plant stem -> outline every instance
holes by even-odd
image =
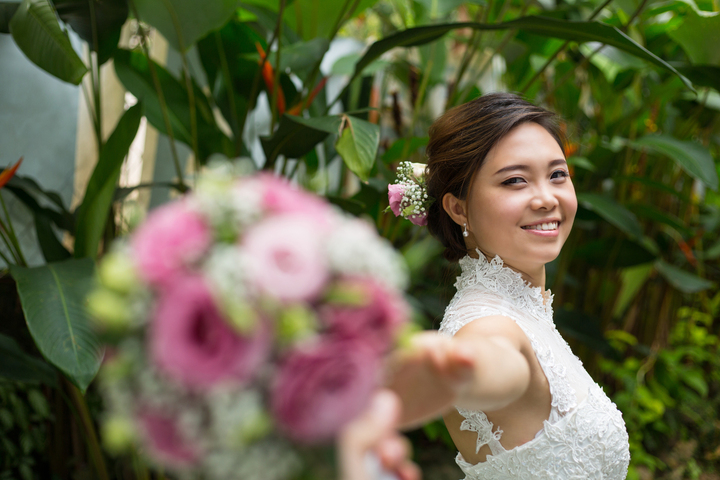
[[[571,41],[568,40],[563,43],[563,45],[557,49],[540,69],[525,85],[520,91],[520,92],[524,94],[534,82],[538,79],[561,52],[565,50]],[[586,21],[592,21],[606,6],[612,2],[612,0],[606,0],[594,10]]]
[[[15,249],[21,265],[27,266],[27,263],[20,247],[20,245],[13,227],[12,220],[10,216],[3,197],[0,192],[0,203],[2,203],[3,210],[8,224],[9,229],[7,232],[8,236],[13,243]],[[3,229],[5,226],[3,223]]]
[[[231,120],[233,124],[235,135],[234,141],[235,145],[235,155],[240,156],[242,144],[243,141],[242,136],[243,132],[239,130],[240,122],[236,108],[234,89],[230,74],[225,51],[220,33],[216,31],[214,34],[219,55],[222,73],[228,95],[228,100],[231,112]]]
[[[447,110],[452,103],[453,105],[453,98],[457,89],[472,58],[476,54],[483,32],[480,30],[474,30],[468,40],[455,80],[451,85],[446,102],[445,109]],[[492,6],[492,0],[490,0],[486,8],[479,7],[474,20],[477,24],[481,21],[481,16],[484,12],[484,18],[482,19],[482,23],[486,23]]]
[[[86,402],[84,397],[76,386],[72,384],[66,379],[64,379],[71,396],[71,399],[87,436],[88,446],[90,451],[90,455],[97,470],[99,480],[109,480],[109,477],[102,452],[99,443]]]
[[[603,44],[598,47],[587,56],[583,60],[577,67],[570,70],[562,77],[545,97],[546,98],[551,97],[556,92],[558,88],[565,84],[574,73],[577,68],[584,68],[589,64],[590,60],[606,46]],[[624,32],[628,29],[630,25],[641,12],[647,3],[647,0],[643,0],[638,7],[633,13],[627,22],[619,29]]]
[[[151,74],[160,105],[165,126],[169,140],[171,152],[173,159],[179,184],[182,192],[189,190],[184,182],[182,169],[176,149],[172,126],[169,119],[168,111],[161,85],[152,58],[151,60],[149,49],[147,45],[147,39],[146,34],[140,23],[140,18],[135,4],[133,0],[127,0],[138,22],[138,29],[142,38],[141,43],[148,62],[148,66]]]
[[[192,149],[195,157],[195,165],[198,166],[200,161],[198,143],[197,118],[194,90],[185,52],[186,49],[180,23],[175,11],[169,0],[163,0],[163,3],[170,16],[178,40],[179,52],[180,53],[186,89],[188,93]]]
[[[279,96],[281,67],[280,64],[282,40],[282,27],[284,22],[278,20],[277,27],[277,36],[276,61],[273,79],[273,89],[270,101],[271,109],[271,125],[270,130],[272,133],[275,129],[275,125],[278,120],[278,114],[284,114],[277,111],[278,110],[277,100]],[[279,19],[281,19],[285,10],[286,0],[280,0],[280,5],[278,15]],[[266,54],[266,58],[270,56],[269,45]]]

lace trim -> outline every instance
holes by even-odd
[[[470,286],[480,284],[489,290],[502,296],[519,309],[530,313],[538,318],[552,323],[553,312],[552,307],[553,294],[548,290],[546,299],[540,287],[533,287],[523,279],[519,273],[505,266],[503,260],[497,255],[489,263],[483,253],[476,249],[479,259],[466,256],[458,261],[461,268],[461,275],[457,277],[455,285],[458,292]]]
[[[484,412],[468,410],[457,408],[458,412],[466,419],[461,423],[460,430],[472,431],[478,434],[476,442],[476,449],[475,453],[477,454],[482,446],[488,444],[492,441],[499,441],[503,432],[499,427],[493,432],[492,430],[494,425],[489,420]]]

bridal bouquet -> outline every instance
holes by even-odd
[[[366,221],[348,217],[318,197],[296,189],[284,181],[267,174],[235,178],[216,169],[201,175],[194,193],[154,210],[129,238],[116,243],[98,266],[98,286],[87,301],[104,338],[110,343],[99,378],[107,410],[103,424],[104,442],[109,449],[139,448],[150,460],[184,478],[263,480],[291,478],[303,470],[304,453],[331,441],[342,427],[364,409],[382,377],[382,361],[406,323],[409,310],[401,295],[407,276],[398,254]]]

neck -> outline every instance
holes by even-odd
[[[546,274],[545,265],[541,264],[533,268],[520,269],[514,266],[501,257],[505,266],[520,274],[523,280],[529,283],[533,287],[540,287],[542,292],[545,292]],[[495,257],[495,255],[490,255],[483,251],[483,254],[489,262]],[[477,251],[472,251],[470,256],[477,258]]]

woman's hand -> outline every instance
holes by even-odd
[[[412,338],[410,346],[402,349],[395,354],[391,360],[386,386],[397,394],[401,401],[403,409],[399,425],[403,428],[414,428],[442,414],[454,404],[458,396],[473,379],[473,353],[466,346],[458,345],[450,338],[435,332],[422,332]]]
[[[386,389],[375,393],[370,406],[363,414],[344,428],[338,440],[339,466],[342,480],[420,480],[420,472],[417,466],[409,460],[410,454],[409,442],[397,432],[397,423],[400,416],[400,402],[396,395]]]

